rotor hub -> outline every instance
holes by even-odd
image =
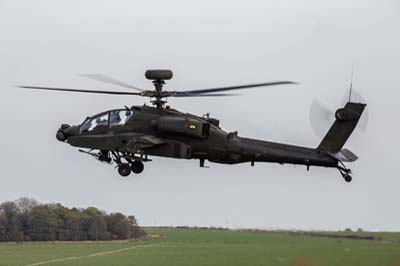
[[[165,83],[165,80],[169,80],[173,77],[173,73],[171,70],[163,69],[156,69],[152,70],[147,70],[145,73],[145,77],[150,80],[152,80],[152,82],[155,88],[155,93],[152,95],[155,99],[151,101],[157,108],[162,108],[166,102],[166,101],[162,99],[168,97],[168,93],[164,93],[162,90]]]

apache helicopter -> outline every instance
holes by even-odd
[[[77,147],[90,149],[80,151],[91,155],[101,162],[116,163],[120,176],[127,176],[132,172],[138,174],[144,170],[144,162],[152,161],[147,156],[158,156],[185,159],[199,159],[200,167],[205,167],[205,160],[216,163],[233,164],[249,162],[253,167],[255,162],[269,162],[283,164],[294,164],[305,165],[309,171],[310,166],[328,167],[338,169],[345,181],[349,183],[352,179],[350,170],[345,166],[343,162],[352,162],[359,158],[350,151],[342,148],[356,126],[367,104],[348,101],[343,108],[338,109],[335,113],[335,121],[317,148],[311,148],[278,143],[254,139],[239,137],[237,132],[226,132],[220,127],[218,119],[206,115],[202,117],[172,109],[165,104],[168,97],[217,97],[233,95],[225,91],[230,91],[257,87],[290,84],[296,84],[290,81],[282,81],[196,90],[178,91],[168,91],[162,90],[166,80],[170,80],[174,74],[169,70],[147,70],[145,74],[146,78],[152,81],[156,90],[145,90],[100,74],[82,75],[88,78],[136,90],[136,92],[130,92],[72,89],[30,86],[19,86],[28,89],[120,95],[131,95],[149,97],[153,106],[133,106],[129,108],[109,110],[87,118],[79,125],[62,124],[56,135],[57,140]]]

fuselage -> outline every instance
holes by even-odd
[[[228,133],[221,128],[218,120],[207,116],[202,117],[168,108],[157,108],[146,106],[135,106],[130,109],[111,110],[86,119],[81,125],[67,128],[62,132],[67,137],[59,139],[67,142],[73,146],[108,151],[122,151],[134,154],[139,153],[149,155],[178,158],[208,160],[212,162],[231,164],[250,162],[267,162],[297,164],[312,166],[337,167],[338,161],[322,150],[241,137],[235,132]],[[114,126],[113,118],[118,114],[120,124],[122,112],[126,112],[123,117],[126,121],[120,125]],[[102,127],[93,127],[97,123]]]

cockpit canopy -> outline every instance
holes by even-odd
[[[124,126],[131,117],[133,117],[133,110],[122,109],[118,110],[113,110],[101,113],[91,117],[88,117],[80,126],[80,133],[85,133],[90,132],[97,129],[104,128],[120,127]]]

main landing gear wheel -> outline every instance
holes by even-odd
[[[124,177],[128,176],[131,172],[131,168],[128,163],[124,163],[120,165],[119,164],[118,170],[119,174]]]
[[[132,162],[131,166],[132,172],[136,173],[134,174],[138,174],[140,173],[144,170],[144,166],[143,162],[139,161],[136,161]]]

